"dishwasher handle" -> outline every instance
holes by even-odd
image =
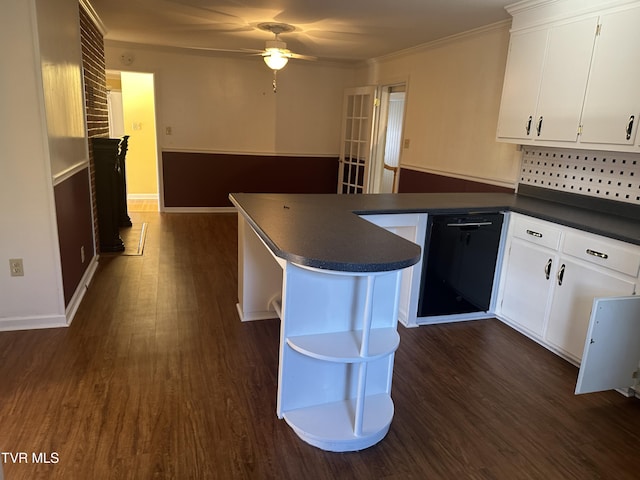
[[[446,226],[449,227],[473,227],[488,226],[493,224],[493,222],[488,221],[486,222],[477,222],[455,223],[447,223]]]

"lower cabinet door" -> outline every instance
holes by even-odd
[[[609,273],[603,269],[592,268],[561,257],[555,280],[555,286],[548,325],[545,336],[545,340],[566,353],[579,363],[581,361],[591,314],[592,305],[595,298],[602,297],[631,296],[634,292],[635,286],[634,282],[622,279]]]
[[[640,369],[640,297],[635,295],[630,297],[599,298],[594,301],[591,318],[584,347],[584,354],[580,368],[575,394],[617,389],[627,389],[635,385],[638,381],[635,377]]]
[[[541,337],[543,332],[543,326],[550,292],[555,276],[554,271],[557,267],[557,255],[553,252],[515,238],[512,242],[507,259],[506,273],[500,308],[500,314],[513,323],[522,327],[527,331]]]

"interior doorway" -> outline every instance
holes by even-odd
[[[126,159],[126,183],[128,203],[133,206],[139,205],[145,209],[159,210],[159,192],[158,159],[154,79],[154,73],[107,71],[107,97],[109,120],[109,137],[118,138],[129,135]]]
[[[375,193],[395,193],[398,189],[400,162],[402,146],[406,93],[406,83],[383,86],[380,89],[380,111],[376,142],[374,169],[370,192]]]

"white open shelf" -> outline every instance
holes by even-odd
[[[389,394],[379,394],[365,397],[362,432],[359,436],[354,431],[354,416],[357,408],[355,399],[329,403],[289,411],[284,414],[284,418],[300,438],[312,445],[324,450],[338,452],[362,450],[379,442],[388,432],[394,413],[394,405]]]
[[[358,330],[320,334],[294,336],[286,338],[288,345],[299,353],[314,358],[330,362],[355,363],[375,360],[393,353],[398,347],[400,338],[396,328],[377,328],[370,331],[368,356],[360,356],[361,340],[363,334],[362,330]]]

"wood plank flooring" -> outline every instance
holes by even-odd
[[[27,452],[29,463],[4,462],[6,480],[33,479],[462,479],[640,479],[640,401],[611,392],[574,397],[577,369],[498,321],[490,320],[406,329],[400,326],[401,344],[396,356],[392,394],[396,410],[389,434],[381,443],[364,451],[340,454],[323,452],[302,442],[275,413],[279,331],[279,320],[240,323],[236,311],[237,274],[236,217],[232,214],[160,214],[156,212],[132,212],[132,220],[149,224],[144,256],[105,256],[71,327],[62,329],[0,333],[0,452]],[[42,452],[59,456],[56,464],[34,464],[31,455]]]

